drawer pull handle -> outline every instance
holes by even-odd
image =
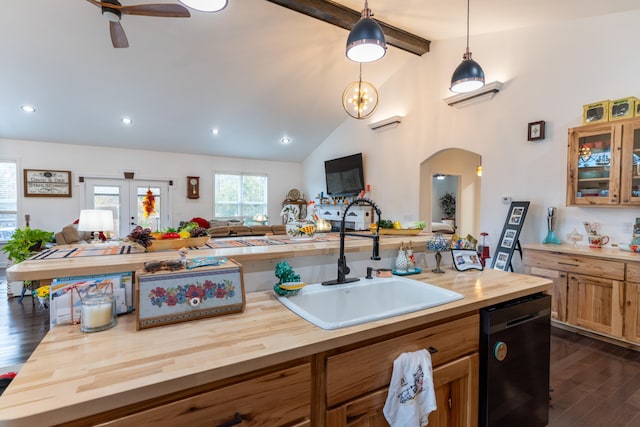
[[[580,265],[574,263],[560,262],[558,262],[558,264],[577,267]]]
[[[438,352],[438,349],[434,347],[430,346],[429,348],[428,346],[428,350],[430,354],[434,354],[434,353]]]
[[[217,427],[230,427],[242,423],[242,419],[240,413],[236,412],[234,415],[234,419],[232,420],[218,425]]]

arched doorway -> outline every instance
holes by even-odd
[[[420,168],[420,218],[432,218],[435,210],[437,214],[439,206],[435,206],[442,196],[437,191],[437,185],[434,190],[434,175],[443,175],[456,183],[451,187],[446,187],[448,192],[452,192],[451,188],[455,188],[456,211],[454,217],[457,234],[464,236],[470,234],[477,238],[479,234],[480,222],[479,214],[480,210],[481,178],[477,174],[477,168],[481,163],[481,155],[463,149],[449,148],[438,152],[422,162]]]

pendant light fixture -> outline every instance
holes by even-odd
[[[353,82],[347,86],[343,93],[342,100],[343,107],[350,116],[357,119],[365,119],[371,116],[375,111],[378,105],[378,93],[376,89],[371,83],[362,81],[362,64],[360,64],[360,74],[359,81]]]
[[[452,92],[461,93],[469,92],[483,87],[485,83],[485,78],[483,70],[478,63],[472,60],[472,55],[469,49],[469,18],[470,0],[467,0],[467,16],[466,51],[463,56],[463,62],[457,67],[452,76],[450,89]]]
[[[184,5],[192,9],[205,12],[215,12],[219,11],[223,9],[227,6],[228,0],[180,0]]]
[[[379,24],[372,18],[373,14],[368,7],[368,1],[365,0],[364,8],[361,13],[361,17],[351,30],[348,37],[346,45],[346,56],[351,60],[357,62],[373,62],[383,57],[386,52],[386,43],[383,31]]]

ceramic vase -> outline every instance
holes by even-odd
[[[401,244],[401,247],[396,258],[395,265],[395,270],[401,272],[406,272],[408,268],[408,260],[406,252]]]

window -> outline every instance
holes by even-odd
[[[215,202],[214,217],[219,219],[224,218],[251,218],[257,214],[263,214],[267,215],[267,187],[268,179],[266,175],[235,174],[229,173],[215,173],[215,189],[214,198]]]
[[[17,170],[16,163],[12,161],[4,161],[0,160],[0,241],[6,241],[10,239],[18,225],[17,216]]]

